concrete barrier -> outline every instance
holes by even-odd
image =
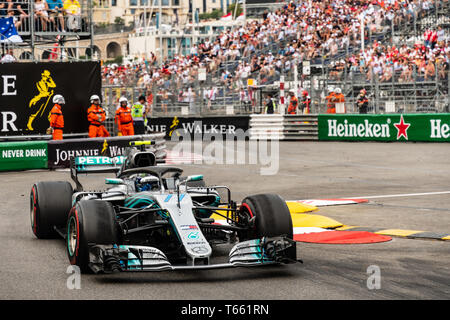
[[[41,141],[0,142],[0,171],[8,171],[38,169],[45,169],[68,168],[70,165],[70,158],[77,156],[98,156],[102,155],[111,157],[121,155],[125,152],[125,148],[130,146],[130,141],[139,140],[141,141],[146,140],[156,141],[154,145],[147,146],[146,149],[154,153],[158,163],[164,163],[167,155],[165,137],[165,133],[156,133],[152,134],[129,136],[101,138],[89,138]]]
[[[24,141],[20,142],[4,142],[0,143],[0,171],[28,170],[31,169],[44,169],[48,167],[48,147],[46,141]]]

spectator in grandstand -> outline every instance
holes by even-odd
[[[169,99],[167,90],[163,88],[161,88],[159,95],[160,95],[161,103],[161,111],[164,112],[165,115],[169,114],[168,113],[167,107],[169,102]]]
[[[146,100],[147,105],[146,112],[147,116],[150,115],[151,117],[153,110],[153,108],[154,96],[152,92],[149,87],[148,91],[147,89],[148,94]]]
[[[81,8],[80,3],[76,0],[64,0],[63,6],[63,10],[66,17],[67,15],[67,27],[69,30],[76,31],[81,29]]]
[[[16,58],[14,57],[12,49],[8,49],[6,53],[2,55],[2,57],[0,61],[2,63],[8,63],[15,62],[16,60]]]
[[[56,19],[57,17],[59,24],[59,30],[63,32],[65,32],[65,27],[63,11],[63,4],[62,0],[46,0],[48,7],[49,16],[49,20],[52,22],[55,27],[57,30],[56,25],[57,27]]]
[[[8,2],[4,0],[3,0],[1,1],[0,2],[0,17],[2,17],[2,18],[6,16],[8,12]]]
[[[437,61],[439,78],[442,80],[448,79],[449,71],[449,59],[446,60],[442,55],[438,57],[438,63]]]
[[[14,2],[11,0],[7,0],[8,2],[8,11],[12,11],[14,12],[14,16],[19,17],[18,22],[20,22],[19,26],[23,27],[24,21],[25,19],[29,17],[29,14],[28,1],[18,2]]]
[[[34,10],[35,16],[34,15],[35,21],[38,20],[40,21],[40,29],[43,31],[47,31],[47,27],[49,20],[48,14],[47,9],[48,11],[48,6],[45,0],[35,0],[34,6]]]
[[[433,80],[434,77],[436,73],[436,69],[434,65],[434,61],[429,61],[426,65],[425,69],[424,78],[425,81],[429,80]]]
[[[442,46],[444,41],[445,41],[445,30],[441,27],[443,26],[438,26],[437,35],[437,43],[441,46]]]
[[[366,90],[362,88],[356,100],[356,106],[359,111],[360,114],[366,114],[368,110],[368,106],[369,102],[367,97],[366,94]]]
[[[192,114],[197,114],[198,111],[196,106],[195,103],[196,94],[194,90],[192,84],[188,89],[186,95],[187,102],[189,103],[189,112]]]
[[[211,110],[212,103],[216,100],[217,93],[217,89],[216,87],[212,87],[208,90],[207,91],[207,106],[208,110]]]
[[[403,70],[400,76],[399,81],[400,82],[411,82],[412,80],[413,69],[413,65],[411,64],[407,64],[403,66]]]
[[[393,67],[392,62],[390,62],[386,64],[382,70],[383,70],[381,75],[380,77],[380,81],[383,82],[387,82],[392,80],[393,72]]]
[[[239,100],[242,107],[243,104],[245,111],[252,111],[250,99],[250,95],[249,91],[246,87],[242,86],[239,91]]]
[[[16,30],[18,30],[22,24],[22,23],[14,14],[14,10],[8,10],[7,13],[7,17],[13,17],[14,25],[16,28]]]

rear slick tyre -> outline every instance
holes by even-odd
[[[33,185],[30,194],[30,218],[32,230],[36,237],[40,239],[51,239],[58,238],[59,234],[55,231],[55,227],[61,228],[65,226],[66,224],[68,214],[72,206],[72,199],[73,189],[71,183],[64,181],[50,181],[46,182],[39,182]]]

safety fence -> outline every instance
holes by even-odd
[[[70,159],[77,156],[102,156],[113,157],[123,155],[126,148],[130,146],[130,141],[141,140],[148,140],[155,141],[154,145],[148,146],[148,150],[154,153],[158,162],[164,162],[166,157],[165,133],[120,137],[96,138],[87,138],[58,140],[26,141],[4,142],[0,142],[0,171],[28,170],[33,169],[47,169],[66,168],[70,166]]]

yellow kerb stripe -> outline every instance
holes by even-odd
[[[384,229],[386,230],[381,230],[374,233],[385,235],[388,235],[406,237],[414,234],[424,232],[422,231],[413,230],[395,229]]]

